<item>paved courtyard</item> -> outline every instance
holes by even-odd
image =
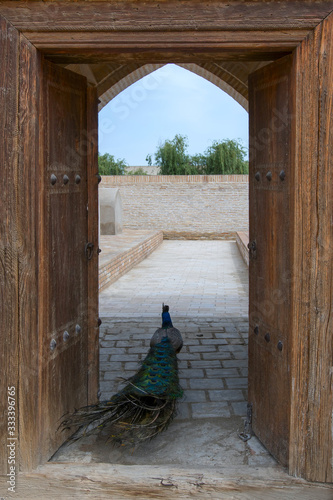
[[[100,378],[101,400],[110,397],[122,384],[118,377],[129,377],[137,370],[139,361],[147,354],[151,335],[160,324],[161,302],[169,304],[174,325],[180,329],[184,338],[184,346],[180,354],[180,378],[185,394],[177,416],[166,431],[134,450],[109,447],[107,432],[98,436],[91,436],[61,447],[48,464],[39,472],[47,478],[68,475],[70,491],[81,490],[84,483],[88,496],[95,498],[173,498],[201,498],[245,500],[283,500],[290,498],[299,500],[330,500],[332,491],[329,485],[312,484],[289,476],[254,436],[246,443],[238,437],[243,430],[247,396],[247,341],[248,271],[240,256],[236,244],[230,241],[165,241],[154,253],[100,294],[100,312],[103,322],[100,331]],[[132,485],[133,497],[125,492]],[[40,489],[39,476],[35,485]]]
[[[246,444],[237,437],[242,430],[247,404],[247,346],[248,324],[248,270],[241,257],[235,241],[171,241],[167,240],[149,257],[100,294],[100,315],[103,321],[100,331],[100,383],[101,399],[107,399],[122,386],[119,376],[126,378],[134,374],[138,367],[138,362],[148,353],[150,337],[160,325],[162,302],[169,305],[173,323],[182,333],[185,345],[179,354],[179,369],[180,381],[184,391],[184,398],[180,403],[177,417],[167,431],[151,442],[132,452],[112,450],[106,458],[115,463],[138,464],[174,464],[189,466],[254,465],[262,462],[269,466],[276,463],[254,437]]]
[[[161,246],[148,258],[143,261],[100,295],[100,316],[121,319],[131,318],[140,319],[141,323],[145,317],[154,318],[159,321],[162,302],[169,304],[172,318],[190,318],[194,319],[200,317],[221,320],[228,318],[240,318],[247,319],[248,309],[248,270],[240,256],[235,241],[195,241],[165,240]]]
[[[184,393],[176,418],[165,432],[135,450],[113,449],[105,444],[106,436],[90,437],[72,445],[60,449],[54,459],[137,465],[155,464],[194,467],[249,466],[278,467],[276,463],[255,437],[245,443],[239,439],[238,434],[243,431],[247,402],[248,270],[241,257],[235,241],[166,241],[150,256],[102,292],[100,296],[100,315],[103,321],[100,331],[100,400],[106,399],[112,396],[123,384],[119,377],[127,378],[134,374],[148,350],[151,336],[160,325],[162,302],[169,305],[173,323],[182,333],[185,345],[179,355],[179,374]]]
[[[147,259],[103,292],[100,297],[100,314],[103,319],[100,345],[101,399],[109,398],[121,385],[117,379],[121,373],[126,377],[130,376],[137,370],[138,362],[148,351],[150,338],[160,323],[162,302],[169,304],[173,324],[181,331],[184,338],[184,346],[179,355],[180,380],[185,393],[184,401],[180,405],[179,418],[214,418],[246,415],[247,361],[247,347],[248,271],[240,256],[235,242],[225,241],[164,241],[162,245]]]
[[[122,372],[125,377],[131,376],[138,369],[138,360],[142,359],[148,351],[150,338],[160,323],[162,301],[169,305],[173,324],[181,331],[184,338],[184,346],[179,355],[180,380],[185,393],[184,401],[180,405],[179,418],[214,418],[246,415],[247,359],[247,347],[248,271],[240,256],[235,242],[225,241],[164,241],[161,247],[129,273],[100,294],[100,314],[104,321],[101,331],[100,369],[101,377],[100,387],[102,400],[110,397],[121,385],[117,379]]]

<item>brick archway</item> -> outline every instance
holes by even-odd
[[[99,98],[99,111],[117,95],[128,87],[142,78],[163,67],[163,63],[151,64],[127,64],[123,65],[111,64],[71,64],[66,67],[70,70],[85,76],[91,84],[97,88],[97,94]],[[192,72],[204,78],[225,92],[243,107],[248,112],[248,84],[247,82],[249,74],[263,66],[269,63],[266,61],[238,61],[234,62],[226,61],[218,62],[194,63],[178,63],[179,66]]]

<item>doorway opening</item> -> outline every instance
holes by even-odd
[[[104,443],[108,431],[99,438],[88,438],[69,447],[64,447],[53,457],[53,461],[87,460],[131,465],[176,464],[182,467],[216,467],[229,465],[240,466],[271,466],[276,463],[256,438],[246,442],[240,440],[247,414],[248,289],[248,270],[239,253],[235,240],[236,230],[248,230],[248,223],[240,222],[232,228],[231,214],[228,222],[220,220],[223,212],[230,210],[247,211],[247,183],[244,179],[241,188],[244,200],[238,193],[238,202],[231,202],[233,208],[226,202],[232,190],[236,194],[238,182],[220,183],[215,178],[216,188],[206,195],[214,200],[216,224],[215,238],[207,239],[207,227],[202,227],[202,234],[206,233],[206,239],[200,239],[200,229],[196,231],[197,240],[165,240],[150,257],[100,293],[100,315],[102,322],[100,330],[100,401],[107,400],[125,385],[120,377],[127,379],[135,373],[148,351],[151,336],[160,325],[161,303],[169,303],[174,326],[180,330],[184,339],[184,346],[178,357],[180,379],[185,395],[179,406],[178,415],[167,432],[136,450],[111,449]],[[194,187],[201,191],[209,185],[205,184],[182,184],[192,198],[192,206],[196,205]],[[148,204],[157,219],[157,208],[142,193],[141,203]],[[124,234],[114,240],[126,246],[130,237]],[[195,213],[186,214],[180,208],[177,218],[197,217]],[[127,217],[132,217],[130,226],[133,230],[133,206],[126,209]],[[142,214],[139,230],[150,225]],[[158,189],[166,188],[170,205],[170,186],[167,181]],[[168,220],[168,211],[166,206],[160,209]],[[163,199],[156,194],[157,204],[163,206]],[[103,260],[107,250],[100,241]],[[214,82],[223,88],[223,82],[216,77]],[[111,251],[113,236],[106,243]],[[177,210],[177,202],[173,200],[173,210]],[[267,63],[256,63],[253,67],[259,67]],[[136,197],[132,187],[130,198]],[[108,185],[102,180],[101,187]],[[153,229],[167,229],[157,226]]]

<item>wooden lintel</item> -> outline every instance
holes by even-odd
[[[238,51],[232,50],[204,52],[195,52],[191,50],[185,51],[161,51],[157,52],[157,50],[136,52],[122,50],[118,52],[112,51],[100,53],[97,51],[68,51],[63,50],[62,53],[55,51],[44,52],[45,57],[54,63],[63,64],[79,64],[110,63],[129,64],[131,63],[148,64],[185,63],[200,63],[230,61],[271,61],[282,57],[290,52],[290,50],[281,50],[269,52],[263,51],[252,52],[241,50]]]
[[[111,2],[91,0],[87,1],[80,0],[75,2],[66,0],[59,1],[29,0],[21,1],[0,1],[0,13],[4,16],[20,31],[44,31],[48,32],[57,31],[90,31],[93,25],[96,31],[147,30],[155,29],[164,31],[176,28],[180,30],[196,29],[217,30],[253,30],[260,26],[263,31],[267,30],[290,29],[295,30],[304,29],[311,30],[323,20],[333,9],[333,1],[329,0],[284,0],[280,1],[264,0],[259,1],[249,0],[212,0],[205,2],[198,0],[162,0],[158,2],[154,0],[115,0]]]
[[[307,34],[306,30],[301,30],[296,34],[285,31],[266,33],[260,31],[244,32],[194,32],[180,33],[170,32],[160,33],[156,32],[142,33],[77,33],[73,32],[65,33],[42,33],[32,32],[23,34],[29,37],[34,46],[45,54],[50,60],[60,63],[97,63],[113,61],[158,62],[162,63],[167,61],[184,62],[195,62],[199,60],[219,61],[224,60],[270,60],[275,59],[286,53],[290,53],[302,40]]]
[[[39,49],[46,50],[56,48],[70,48],[104,50],[112,49],[117,50],[122,47],[127,47],[135,49],[145,49],[151,47],[182,47],[186,46],[197,47],[207,50],[229,47],[236,47],[256,49],[262,47],[279,47],[286,46],[294,48],[299,43],[309,34],[307,29],[282,29],[270,31],[265,31],[257,27],[255,30],[192,30],[180,31],[175,29],[162,32],[158,30],[137,31],[133,30],[115,32],[114,30],[99,31],[95,28],[89,32],[72,30],[64,32],[60,31],[23,31],[24,35]]]
[[[97,63],[115,61],[123,63],[134,61],[164,63],[169,61],[188,62],[223,60],[273,60],[291,52],[333,9],[333,0],[304,1],[296,0],[283,0],[278,2],[271,0],[212,0],[203,4],[198,0],[173,0],[163,1],[116,0],[111,2],[91,0],[69,1],[65,0],[45,1],[38,0],[0,1],[0,13],[49,59],[60,64],[81,63]]]

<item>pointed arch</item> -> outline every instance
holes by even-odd
[[[103,109],[103,107],[122,91],[134,83],[165,65],[164,63],[146,64],[133,63],[127,64],[116,64],[94,64],[86,65],[80,64],[72,65],[68,65],[67,68],[75,72],[82,74],[87,77],[90,84],[96,86],[99,99],[99,110]],[[267,64],[269,62],[243,61],[232,62],[230,61],[220,61],[222,62],[192,63],[178,63],[179,66],[192,72],[204,78],[225,92],[243,107],[248,112],[248,84],[247,82],[249,74]]]

